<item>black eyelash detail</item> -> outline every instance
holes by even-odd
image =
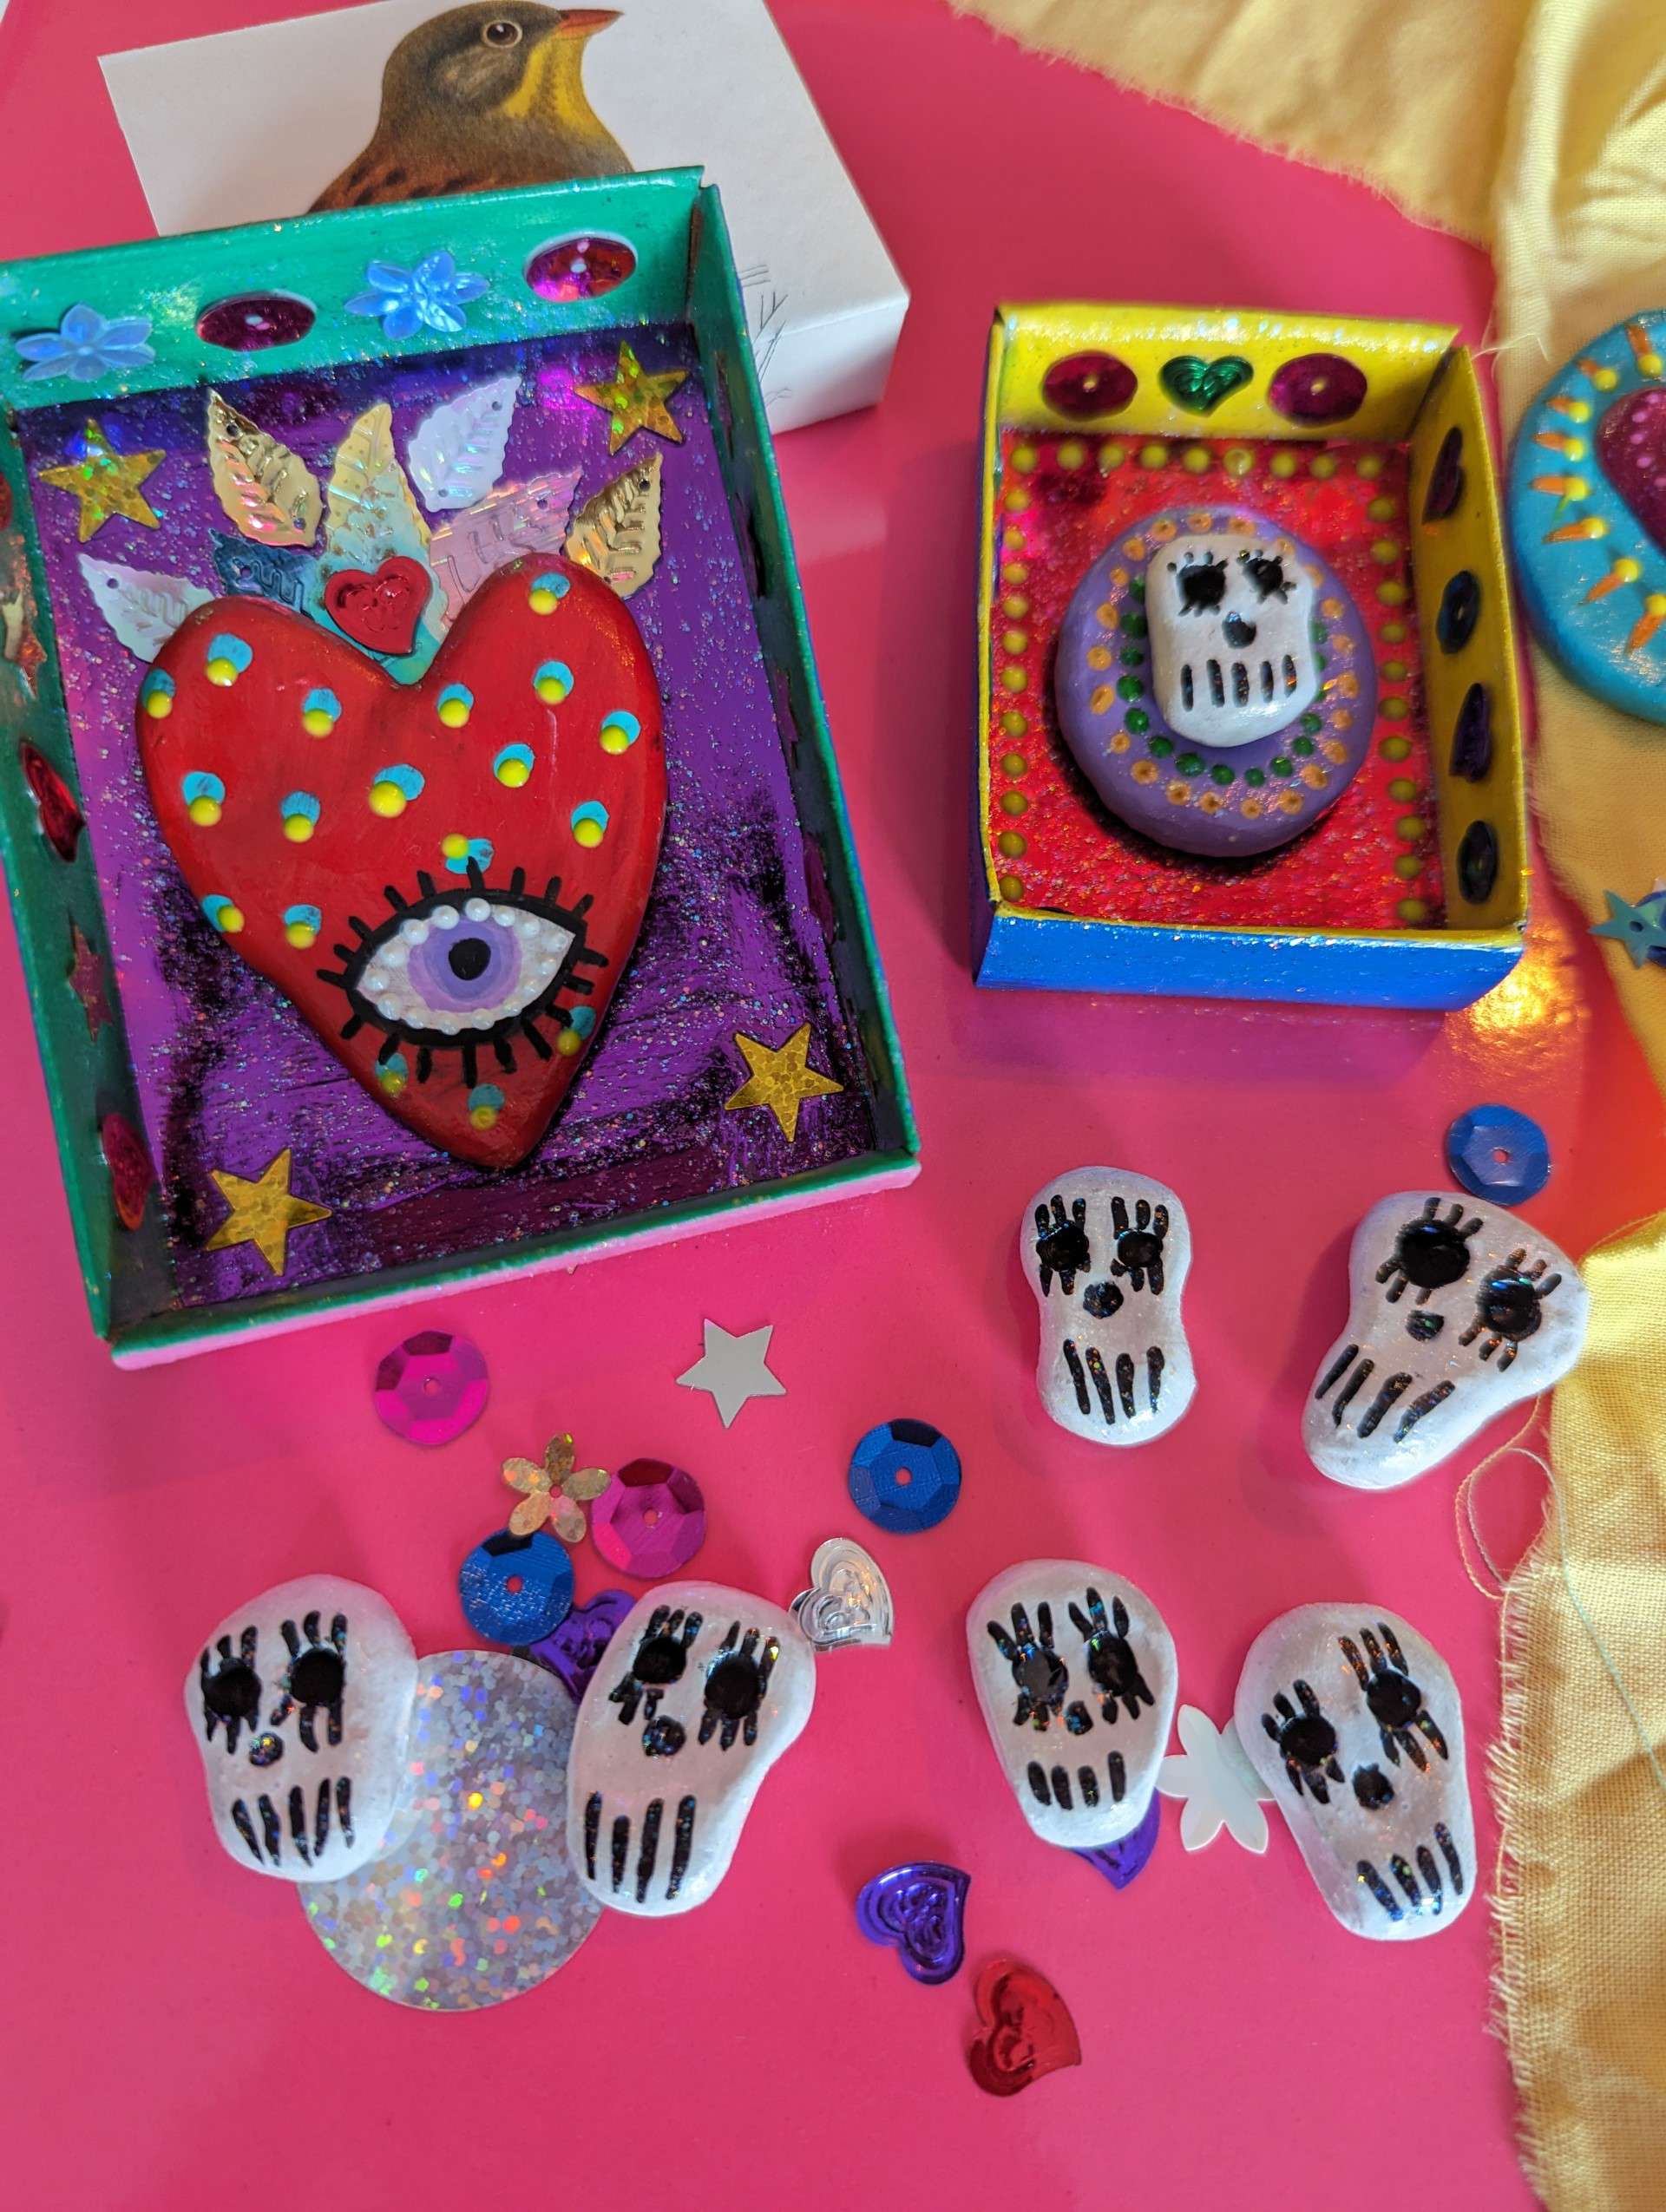
[[[561,878],[550,878],[541,895],[527,891],[525,869],[514,869],[507,888],[489,884],[477,861],[469,861],[465,883],[441,891],[425,869],[416,872],[420,897],[410,900],[394,884],[384,887],[389,913],[374,928],[355,915],[347,923],[360,942],[332,946],[339,967],[317,970],[319,978],[342,989],[348,1015],[338,1033],[346,1041],[367,1025],[383,1032],[377,1063],[385,1063],[403,1046],[414,1050],[416,1081],[429,1081],[436,1053],[456,1053],[466,1083],[476,1083],[482,1049],[489,1046],[499,1070],[514,1072],[516,1043],[525,1043],[543,1061],[554,1053],[539,1024],[569,1025],[568,996],[590,994],[594,978],[580,971],[607,967],[609,958],[588,943],[587,917],[594,899],[587,893],[569,906],[561,903]],[[489,974],[510,934],[495,911],[508,907],[531,916],[567,937],[554,972],[515,1003],[525,958],[556,958],[550,939],[535,939],[535,953],[521,940],[515,943],[514,974],[496,984],[493,1018],[470,1022],[464,1000],[435,1010],[433,985],[455,991]],[[419,959],[436,962],[439,955],[423,952],[435,933],[430,928],[418,945],[407,935],[413,925],[431,925],[436,915],[447,911],[458,918],[441,940],[451,975],[430,977],[428,989],[408,972]],[[364,985],[378,959],[398,947],[379,988],[373,993]],[[491,916],[468,916],[465,904],[479,900],[495,910]],[[439,1024],[439,1012],[455,1016],[458,1025],[448,1031]],[[385,1010],[401,998],[408,1002],[400,1011]],[[469,968],[459,961],[465,950],[471,954]]]

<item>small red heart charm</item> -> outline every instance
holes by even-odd
[[[396,555],[384,560],[374,573],[346,567],[332,573],[325,583],[323,597],[326,611],[344,633],[359,645],[381,656],[397,657],[411,651],[421,618],[433,588],[433,576],[422,563],[410,557]]]
[[[1610,481],[1656,546],[1666,548],[1666,388],[1653,386],[1625,395],[1607,409],[1599,426],[1597,442],[1597,456]]]
[[[974,1995],[978,2012],[987,2031],[968,2050],[968,2064],[974,2081],[990,2094],[1013,2095],[1049,2072],[1080,2065],[1081,2051],[1073,2021],[1060,1995],[1040,1973],[1013,1960],[998,1958],[987,1962],[978,1977]]]
[[[423,679],[404,686],[308,617],[254,597],[222,598],[193,612],[165,645],[141,686],[137,718],[141,755],[159,825],[204,913],[235,951],[279,989],[367,1090],[432,1145],[487,1167],[513,1166],[538,1143],[594,1039],[636,938],[654,877],[664,820],[666,782],[658,689],[646,650],[626,605],[595,576],[547,553],[500,569],[469,599]]]

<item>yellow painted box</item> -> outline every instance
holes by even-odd
[[[1429,1007],[1466,1005],[1501,980],[1521,954],[1529,880],[1519,699],[1492,453],[1472,356],[1448,326],[1185,307],[1054,304],[1000,308],[992,330],[984,412],[978,634],[979,734],[974,914],[977,980],[989,985]],[[1246,510],[1289,527],[1343,576],[1375,664],[1365,760],[1336,802],[1290,843],[1250,860],[1200,859],[1149,842],[1105,809],[1070,756],[1053,704],[1052,665],[1062,611],[1087,566],[1158,509],[1191,521]],[[1147,745],[1177,806],[1221,807],[1198,761],[1142,731],[1151,717],[1127,713],[1126,743]],[[1105,645],[1105,702],[1138,693],[1138,640]],[[1274,767],[1322,782],[1324,767],[1293,757]]]

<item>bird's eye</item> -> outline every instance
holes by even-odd
[[[481,33],[482,43],[491,48],[506,49],[519,43],[522,36],[521,26],[509,18],[497,18],[488,22],[482,28]]]

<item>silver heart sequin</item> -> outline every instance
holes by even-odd
[[[864,1645],[883,1646],[891,1641],[894,1614],[889,1588],[876,1561],[855,1541],[843,1537],[827,1540],[817,1548],[810,1564],[812,1587],[794,1599],[790,1611],[803,1633],[818,1652]]]

